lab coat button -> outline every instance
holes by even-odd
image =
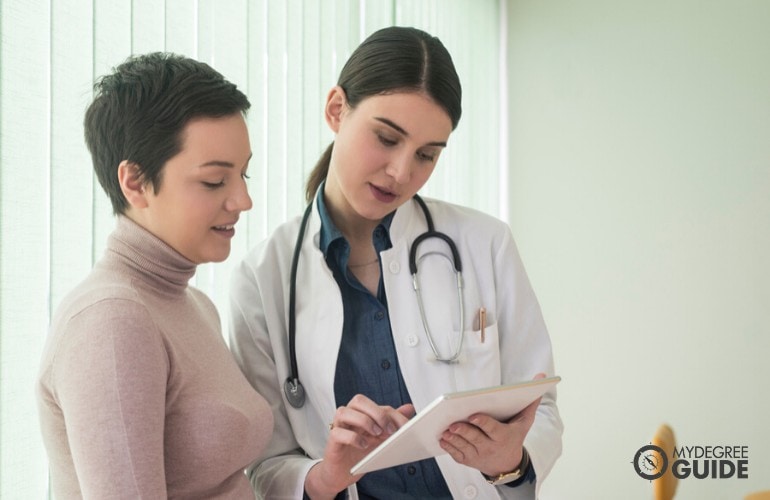
[[[464,498],[469,499],[473,499],[477,497],[478,492],[476,487],[472,485],[469,485],[464,488],[463,492]]]
[[[419,339],[416,335],[412,334],[407,337],[407,343],[410,347],[414,347],[418,345],[419,341]]]
[[[389,265],[389,269],[392,274],[398,274],[400,271],[400,264],[395,261],[391,261]]]

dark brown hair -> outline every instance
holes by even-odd
[[[360,44],[352,54],[342,69],[337,83],[345,92],[348,105],[353,109],[364,99],[371,96],[399,92],[424,92],[446,111],[451,120],[453,130],[461,118],[461,85],[450,54],[438,38],[416,28],[392,26],[376,31]],[[310,174],[306,186],[306,200],[310,201],[327,175],[333,146],[332,142],[326,149]]]
[[[245,113],[251,105],[245,95],[207,64],[175,54],[157,52],[130,57],[107,75],[100,78],[94,85],[95,97],[86,112],[84,122],[86,144],[90,151],[97,178],[110,199],[115,214],[124,213],[127,203],[119,184],[117,172],[120,162],[127,160],[137,165],[143,181],[150,183],[156,192],[160,189],[162,169],[166,162],[180,151],[183,143],[182,131],[191,119],[203,117],[219,118],[239,112]]]

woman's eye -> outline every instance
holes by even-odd
[[[250,176],[245,172],[244,171],[241,175],[242,178],[245,179],[250,179]]]
[[[433,162],[435,159],[435,154],[429,153],[418,152],[417,155],[420,160],[429,162]]]
[[[397,141],[389,138],[385,136],[381,135],[378,134],[379,141],[384,145],[389,147],[397,144]]]
[[[216,189],[221,187],[224,186],[224,180],[221,181],[217,183],[213,183],[204,181],[201,183],[206,187],[210,189]]]

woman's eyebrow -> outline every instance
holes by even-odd
[[[232,162],[221,160],[212,160],[199,165],[199,168],[212,166],[215,167],[221,167],[232,168],[235,166]],[[245,163],[247,164],[251,159],[254,153],[250,153]]]
[[[409,133],[401,127],[392,121],[386,118],[382,117],[375,117],[376,120],[392,128],[400,133],[406,137],[408,137]],[[435,141],[425,144],[428,146],[446,147],[447,143],[444,141]]]
[[[199,167],[220,167],[233,168],[234,166],[235,165],[231,162],[216,160],[212,160],[199,165]]]

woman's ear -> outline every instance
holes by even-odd
[[[327,97],[325,109],[325,118],[327,123],[333,132],[338,133],[342,116],[344,111],[347,106],[347,101],[345,91],[339,86],[335,86],[330,91]]]
[[[145,185],[138,164],[123,159],[118,168],[118,178],[121,190],[129,205],[134,208],[144,208],[148,206],[147,198],[147,194],[145,190]]]

